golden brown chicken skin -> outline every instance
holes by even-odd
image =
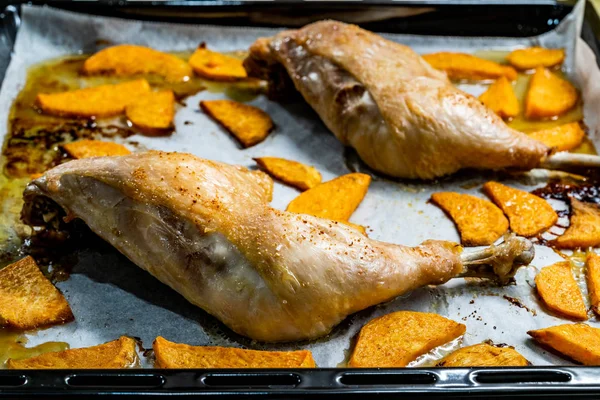
[[[461,273],[469,275],[458,244],[441,241],[428,241],[417,247],[408,247],[372,240],[344,224],[307,215],[280,211],[269,206],[273,182],[262,172],[197,158],[189,154],[153,152],[123,156],[81,159],[57,166],[29,184],[24,193],[23,220],[33,226],[50,219],[37,216],[39,199],[50,199],[66,211],[67,219],[80,218],[94,232],[114,246],[136,264],[239,333],[260,341],[287,341],[315,338],[324,335],[349,314],[385,301],[424,285],[440,284]]]
[[[250,75],[269,80],[272,90],[284,89],[290,81],[341,142],[356,149],[363,161],[375,170],[394,177],[430,179],[453,173],[463,168],[490,169],[513,168],[527,170],[536,167],[549,152],[549,148],[523,134],[508,127],[501,119],[474,97],[454,87],[444,73],[434,69],[409,47],[388,40],[356,26],[334,21],[323,21],[308,25],[298,30],[286,31],[271,38],[260,39],[254,43],[244,64]]]

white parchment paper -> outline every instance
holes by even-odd
[[[548,247],[536,246],[536,257],[531,266],[519,271],[516,285],[501,288],[480,285],[456,279],[443,286],[422,288],[386,304],[366,310],[348,318],[326,338],[310,343],[263,345],[232,334],[209,316],[110,248],[100,251],[81,250],[77,255],[79,260],[68,281],[58,283],[72,307],[77,321],[29,335],[31,345],[51,340],[66,341],[73,347],[91,346],[125,335],[140,337],[147,348],[159,334],[170,340],[196,345],[209,344],[244,346],[254,348],[283,349],[307,348],[313,351],[317,365],[324,367],[334,367],[344,360],[352,339],[365,322],[377,316],[398,310],[412,310],[436,312],[467,325],[464,344],[474,344],[488,339],[512,345],[535,365],[562,364],[566,361],[541,349],[528,339],[527,330],[569,322],[546,313],[535,296],[533,280],[538,269],[562,259]],[[117,43],[133,43],[171,51],[194,49],[203,40],[213,49],[223,51],[246,49],[256,38],[277,33],[275,29],[220,27],[143,22],[82,15],[45,7],[23,6],[22,21],[11,62],[0,92],[0,127],[5,135],[9,108],[25,82],[27,68],[46,59],[77,53],[93,53],[99,39]],[[326,180],[349,172],[348,164],[354,163],[342,146],[326,128],[309,106],[303,103],[281,105],[260,96],[250,103],[268,112],[277,128],[262,144],[243,150],[229,135],[199,110],[198,102],[203,99],[218,99],[225,95],[204,91],[187,99],[175,117],[176,131],[171,137],[133,136],[129,140],[140,142],[140,148],[190,152],[201,157],[253,167],[253,156],[282,156],[316,166]],[[481,196],[479,185],[490,179],[504,179],[492,173],[460,174],[437,183],[399,182],[375,177],[365,199],[353,216],[352,221],[369,227],[370,238],[408,245],[415,245],[427,239],[460,240],[455,227],[441,210],[426,202],[432,193],[440,190],[466,192]],[[387,38],[410,45],[418,52],[449,51],[505,50],[534,45],[567,48],[566,70],[582,90],[585,103],[585,120],[593,138],[597,138],[600,97],[600,74],[592,52],[579,38],[584,3],[580,1],[574,12],[552,32],[535,38],[449,38],[385,34]],[[299,192],[276,182],[273,205],[283,209]],[[529,191],[544,184],[543,173],[518,181],[504,180],[509,184]],[[503,295],[517,298],[538,315],[509,303]],[[463,88],[477,95],[483,88],[469,85]],[[593,316],[590,324],[600,327]]]

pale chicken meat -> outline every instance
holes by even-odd
[[[551,151],[544,144],[508,127],[500,118],[477,99],[452,85],[444,73],[434,69],[409,47],[388,40],[356,26],[334,21],[323,21],[308,25],[298,30],[285,31],[271,38],[260,39],[254,43],[244,64],[249,74],[269,81],[271,92],[288,90],[291,83],[318,114],[325,124],[343,144],[354,148],[364,162],[374,170],[394,177],[429,179],[451,174],[463,168],[486,169],[498,169],[511,168],[527,170],[537,167]]]
[[[372,240],[346,225],[312,216],[281,211],[271,207],[272,180],[262,172],[202,159],[183,153],[146,152],[119,157],[105,157],[76,160],[57,166],[29,184],[24,193],[23,220],[39,232],[45,229],[66,230],[73,219],[79,219],[133,262],[220,320],[237,333],[262,341],[287,341],[316,338],[325,334],[349,314],[385,301],[424,285],[441,284],[456,276],[483,276],[505,280],[514,274],[516,267],[529,263],[533,254],[532,244],[519,237],[508,237],[504,244],[466,255],[458,244],[444,241],[427,241],[414,248]]]

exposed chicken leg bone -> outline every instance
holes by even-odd
[[[527,239],[513,234],[509,234],[504,236],[504,241],[498,245],[493,245],[482,249],[461,254],[461,260],[465,268],[457,277],[480,277],[494,279],[503,284],[508,282],[515,274],[518,268],[522,266],[527,265],[533,260],[535,253],[533,244]]]
[[[596,155],[561,152],[553,155],[547,158],[540,164],[540,168],[552,170],[562,170],[575,167],[582,168],[600,168],[600,156]]]

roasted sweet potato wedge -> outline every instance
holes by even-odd
[[[492,200],[507,216],[509,220],[511,230],[519,235],[530,237],[542,232],[554,225],[558,219],[557,214],[547,201],[539,197],[524,191],[520,190],[492,181],[487,183],[483,186],[483,190]]]
[[[128,76],[140,74],[155,74],[164,77],[167,81],[174,82],[179,82],[188,80],[192,75],[192,70],[186,61],[176,56],[158,51],[147,47],[127,44],[109,47],[96,53],[88,58],[84,63],[83,68],[83,72],[87,74],[109,74],[119,76]]]
[[[475,345],[464,347],[457,350],[442,359],[437,365],[440,367],[482,367],[499,366],[503,367],[514,366],[514,367],[531,365],[520,353],[513,348],[508,346],[497,346],[486,343],[481,343]]]
[[[150,86],[146,80],[141,79],[113,85],[104,85],[58,93],[42,94],[38,94],[36,100],[39,107],[44,113],[52,115],[78,117],[84,118],[113,116],[123,113],[127,105],[150,92]]]
[[[590,203],[585,203],[572,198],[570,199],[571,209],[570,225],[564,233],[553,241],[553,245],[558,248],[569,249],[595,247],[600,245],[600,206]]]
[[[466,330],[465,325],[452,321],[437,314],[407,311],[398,311],[372,320],[361,329],[349,363],[349,367],[404,367],[421,355],[426,353],[436,347],[451,341],[464,334]]]
[[[536,287],[538,294],[549,309],[561,315],[578,320],[588,320],[587,312],[583,297],[577,283],[573,277],[571,270],[571,266],[569,262],[560,262],[544,268],[538,273],[535,279]]]
[[[512,67],[503,65],[468,54],[462,53],[440,52],[424,55],[423,57],[431,66],[437,69],[445,71],[450,79],[457,80],[471,80],[475,81],[484,80],[497,79],[503,76],[510,80],[516,79],[518,73]]]
[[[173,120],[175,113],[175,96],[171,90],[163,90],[165,91],[152,92],[140,97],[126,107],[126,116],[132,124],[144,132],[151,132],[168,130],[173,127]]]
[[[22,330],[26,330],[68,322],[74,319],[71,309],[63,296],[41,272],[33,258],[28,256],[0,270],[0,326]]]
[[[117,143],[85,139],[65,144],[61,146],[66,153],[73,158],[78,159],[93,157],[110,156],[117,156],[126,155],[131,153],[126,147]]]
[[[528,334],[538,342],[551,348],[580,363],[587,365],[600,365],[600,329],[592,327],[583,323],[574,323],[555,326],[543,329],[529,331]]]
[[[307,350],[291,351],[259,351],[227,347],[209,346],[193,346],[171,342],[161,337],[157,337],[153,344],[156,368],[315,368],[315,363],[311,352]]]
[[[189,59],[189,63],[195,72],[200,76],[207,79],[221,81],[233,81],[246,78],[247,74],[243,64],[242,60],[216,52],[211,51],[201,45]]]
[[[272,121],[268,114],[258,108],[245,104],[229,100],[213,100],[209,101],[200,101],[200,108],[226,129],[246,148],[256,145],[265,139],[272,130],[274,126]]]
[[[492,244],[508,230],[508,221],[500,209],[489,201],[472,195],[449,192],[439,192],[432,195],[431,200],[449,215],[455,223],[460,233],[461,239],[461,243],[466,246],[479,246]]]
[[[134,339],[123,336],[116,340],[96,346],[85,348],[73,349],[57,352],[46,353],[35,357],[19,360],[9,359],[6,366],[10,369],[113,369],[128,368],[134,366],[138,363],[138,357],[135,349],[137,344]]]
[[[586,280],[589,296],[591,307],[596,314],[600,315],[600,256],[596,253],[590,251],[587,256],[586,261]]]
[[[559,116],[570,110],[577,104],[578,98],[578,92],[569,82],[561,78],[546,68],[539,67],[531,78],[525,100],[525,116],[530,119],[534,119],[547,118]]]
[[[549,147],[553,148],[557,151],[566,151],[571,150],[579,146],[582,142],[585,136],[585,133],[579,122],[574,122],[530,133],[529,136],[545,144]]]
[[[284,183],[302,190],[307,190],[321,183],[321,174],[315,167],[309,166],[295,161],[274,157],[253,158],[259,166],[272,177]]]
[[[548,68],[557,66],[563,63],[565,57],[565,53],[564,49],[550,49],[539,47],[531,47],[529,48],[514,50],[508,55],[507,60],[512,66],[519,70],[527,70],[542,67],[548,67]]]
[[[484,104],[502,118],[506,119],[515,117],[519,114],[520,110],[519,102],[511,84],[506,77],[502,76],[493,83],[479,98]]]
[[[347,221],[366,195],[371,179],[369,175],[358,173],[351,173],[320,184],[304,192],[289,203],[287,211],[298,213],[307,214],[319,217],[339,221]]]

